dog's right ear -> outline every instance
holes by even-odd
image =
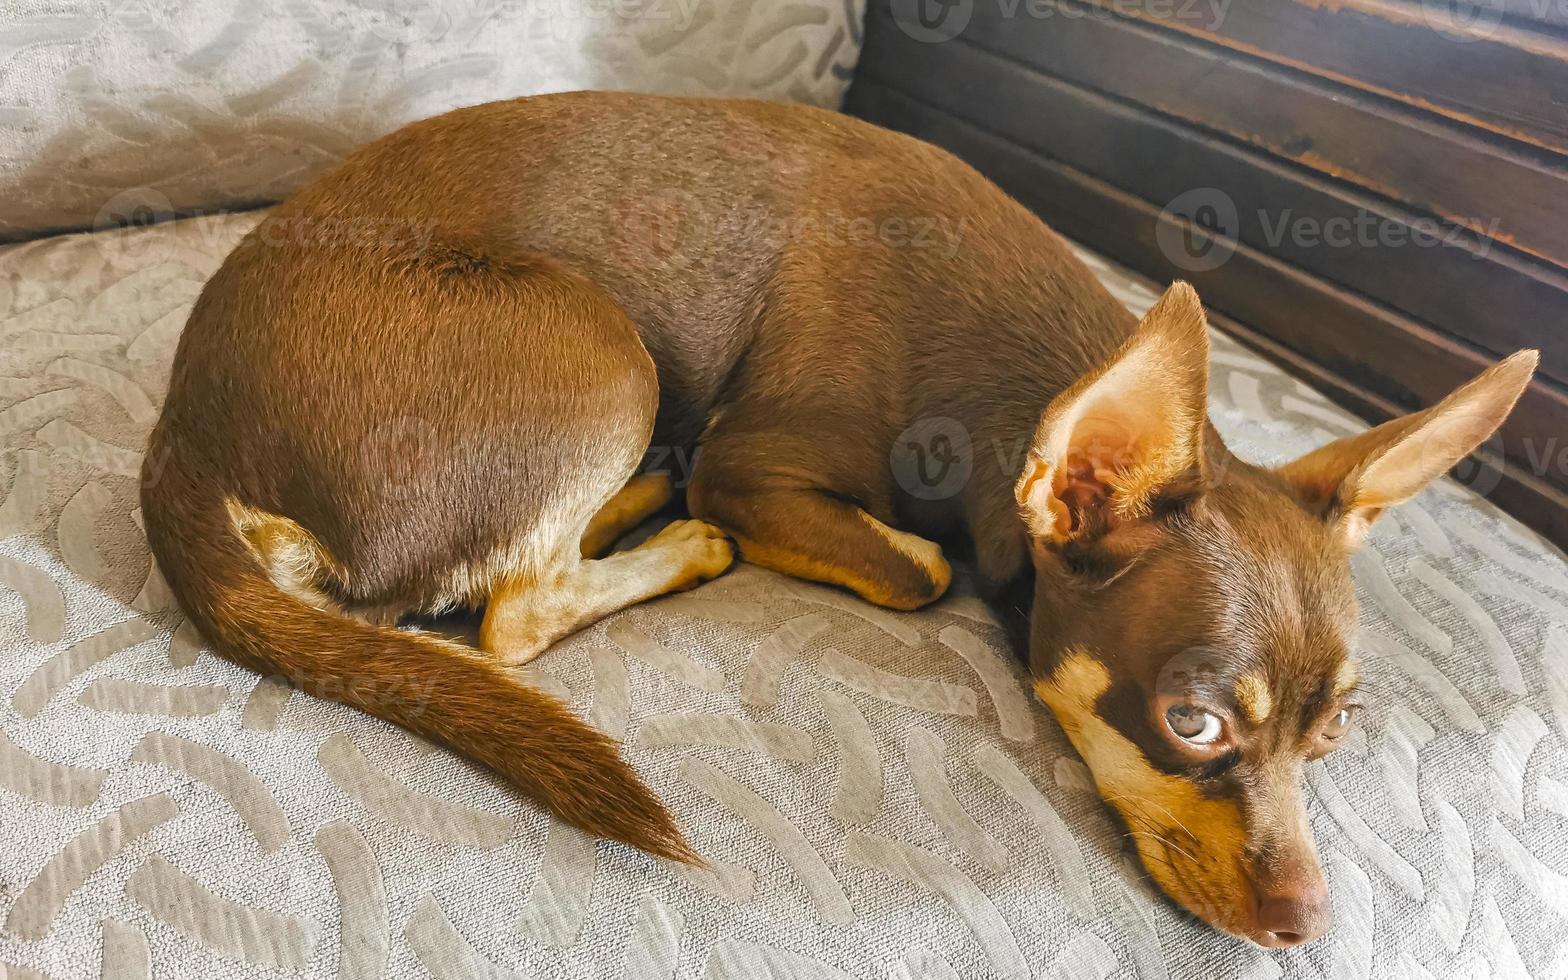
[[[1115,356],[1054,399],[1042,417],[1015,493],[1031,535],[1039,542],[1058,545],[1105,531],[1147,514],[1158,495],[1184,479],[1198,486],[1203,475],[1209,348],[1206,319],[1197,293],[1184,282],[1173,283]]]

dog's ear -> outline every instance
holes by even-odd
[[[1456,390],[1433,408],[1391,420],[1366,432],[1330,443],[1284,466],[1280,470],[1310,506],[1336,525],[1351,546],[1358,545],[1379,513],[1410,498],[1473,451],[1501,425],[1528,384],[1538,362],[1538,352],[1528,349],[1514,354]]]
[[[1057,545],[1101,532],[1146,515],[1159,494],[1182,482],[1200,487],[1204,462],[1209,345],[1204,311],[1196,292],[1184,282],[1173,283],[1114,357],[1054,399],[1042,417],[1015,492],[1031,534],[1039,541]]]

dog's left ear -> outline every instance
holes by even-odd
[[[1381,511],[1412,497],[1471,453],[1503,423],[1527,385],[1538,363],[1538,352],[1528,349],[1514,354],[1456,390],[1433,408],[1391,420],[1366,432],[1330,443],[1284,466],[1280,471],[1296,488],[1306,502],[1337,525],[1348,544],[1357,546]]]
[[[1133,335],[1107,363],[1082,378],[1053,401],[1044,413],[1015,492],[1031,534],[1040,542],[1058,545],[1097,534],[1146,515],[1157,496],[1179,484],[1202,485],[1209,349],[1206,319],[1197,293],[1184,282],[1174,283],[1141,321]]]

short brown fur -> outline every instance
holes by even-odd
[[[1376,514],[1438,475],[1495,428],[1530,375],[1529,357],[1509,361],[1437,408],[1271,471],[1235,461],[1206,420],[1207,332],[1197,296],[1180,284],[1139,324],[1039,220],[945,151],[838,115],[785,105],[580,93],[477,106],[412,125],[364,148],[270,214],[207,284],[181,340],[167,401],[146,459],[143,497],[152,549],[187,613],[224,655],[440,740],[495,770],[565,821],[670,858],[698,860],[670,816],[599,732],[502,669],[614,608],[720,574],[733,555],[842,587],[890,608],[913,609],[941,597],[952,574],[937,539],[970,552],[989,589],[1034,581],[1029,660],[1040,692],[1078,746],[1162,889],[1219,927],[1276,946],[1322,932],[1328,906],[1298,793],[1301,761],[1328,748],[1323,727],[1351,694],[1354,610],[1345,557]],[[890,452],[912,422],[939,417],[958,423],[976,448],[969,480],[941,500],[909,493],[890,469]],[[694,517],[630,551],[606,553],[612,541],[669,496],[645,463],[650,454],[697,460],[685,496]],[[1224,757],[1196,752],[1164,725],[1170,705],[1227,712],[1245,675],[1254,716],[1232,716]],[[383,623],[460,607],[487,607],[480,652]]]

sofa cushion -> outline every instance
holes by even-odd
[[[0,13],[0,239],[25,237],[46,228],[112,227],[170,211],[210,210],[277,200],[360,144],[407,123],[454,107],[516,96],[585,88],[646,90],[674,94],[773,97],[836,106],[858,55],[863,4],[857,0],[797,0],[782,6],[738,0],[373,0],[324,4],[303,2],[123,3],[112,0],[19,0]]]
[[[20,975],[232,977],[839,978],[1212,977],[1559,976],[1567,965],[1568,867],[1568,565],[1472,491],[1445,482],[1383,521],[1355,562],[1365,608],[1367,721],[1341,752],[1308,768],[1311,809],[1336,901],[1339,923],[1323,942],[1269,953],[1217,934],[1152,894],[1059,728],[1038,704],[985,608],[963,587],[928,611],[900,615],[744,565],[702,588],[622,612],[562,643],[523,672],[619,739],[713,867],[677,868],[555,823],[478,768],[362,714],[276,685],[214,657],[179,619],[139,534],[135,473],[182,324],[200,285],[257,216],[243,214],[41,241],[0,250],[0,425],[6,448],[0,491],[0,957]],[[1215,337],[1213,417],[1241,453],[1277,461],[1361,424],[1223,337]],[[1154,293],[1089,256],[1119,297],[1141,312]]]

